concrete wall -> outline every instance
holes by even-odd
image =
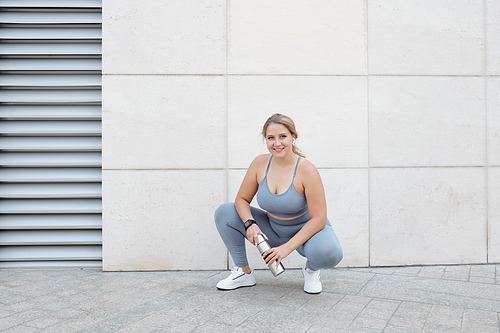
[[[248,1],[243,0],[161,1],[104,0],[103,19],[103,232],[104,270],[224,269],[232,265],[213,223],[213,212],[220,203],[233,200],[246,169],[255,155],[266,151],[259,133],[266,118],[277,111],[293,117],[299,130],[298,145],[319,169],[326,189],[330,219],[346,253],[340,266],[443,264],[500,262],[500,1],[437,0],[397,1],[380,0]],[[286,267],[299,267],[305,261],[295,253],[285,260]],[[264,267],[255,249],[249,250],[253,267]]]

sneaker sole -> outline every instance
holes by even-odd
[[[241,288],[248,287],[252,287],[256,285],[256,283],[255,283],[251,285],[244,285],[233,288],[227,289],[222,288],[218,287],[215,287],[219,290],[226,291],[235,290]]]
[[[309,294],[318,294],[322,292],[323,291],[313,292],[312,292],[304,290],[304,292],[308,293]]]

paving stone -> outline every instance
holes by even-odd
[[[0,319],[0,331],[16,326],[23,324],[25,321],[25,319],[15,316],[17,315],[14,315]]]
[[[475,324],[491,326],[497,327],[499,326],[498,313],[491,311],[484,311],[472,309],[465,309],[463,313],[463,324]]]
[[[384,300],[374,299],[367,305],[366,309],[376,309],[387,310],[391,312],[391,314],[400,306],[401,302],[395,301],[390,301]]]
[[[396,312],[396,314],[405,315],[409,315],[413,313],[415,314],[422,313],[426,315],[430,312],[432,308],[432,304],[425,303],[409,302],[401,302],[401,303]],[[403,311],[408,311],[404,314]]]
[[[446,323],[446,326],[455,327],[460,327],[462,322],[462,318],[464,309],[460,308],[437,305],[434,305],[431,310],[427,319],[427,323],[432,324],[439,324]]]
[[[472,265],[471,268],[471,274],[473,274],[475,272],[482,272],[495,273],[496,269],[495,265]]]
[[[496,327],[483,325],[473,324],[463,324],[461,328],[461,332],[464,333],[496,333],[500,332],[500,330],[498,326]]]
[[[352,326],[354,326],[360,328],[368,328],[382,330],[387,325],[388,321],[387,319],[380,319],[368,316],[359,315],[356,319],[353,320]]]
[[[367,317],[370,318],[387,320],[393,315],[394,311],[395,310],[380,309],[370,308],[369,309],[367,305],[362,311],[359,316]]]
[[[373,300],[373,298],[364,296],[354,295],[346,295],[342,300],[343,303],[355,303],[365,305],[365,306]]]
[[[363,272],[370,272],[372,268],[368,267],[346,267],[341,270],[352,271],[357,272],[355,271]]]
[[[326,292],[319,295],[308,298],[306,302],[299,306],[303,311],[307,311],[311,309],[321,308],[325,311],[328,311],[334,306],[341,300],[343,299],[344,295],[333,293],[326,293]],[[287,298],[280,299],[280,301],[292,302],[296,303],[296,298],[295,298],[297,294],[305,294],[303,291],[301,292],[288,293]]]
[[[230,333],[235,332],[235,328],[231,325],[225,324],[222,323],[209,321],[209,322],[199,326],[192,331],[194,333],[194,332],[199,333],[206,333],[204,332],[210,333],[215,332],[226,333],[224,332]]]
[[[323,291],[328,292],[346,294],[355,294],[360,291],[367,282],[372,278],[373,278],[374,274],[357,271],[329,270],[320,274],[322,274],[321,278],[323,286]],[[303,284],[303,277],[300,283]],[[302,286],[301,284],[300,290],[302,290]]]
[[[370,270],[371,273],[382,274],[394,274],[398,268],[396,267],[377,267]]]
[[[469,280],[470,272],[470,266],[468,265],[465,265],[461,266],[450,266],[446,267],[445,272],[443,278],[446,279],[454,280],[467,281]]]
[[[24,325],[20,325],[5,329],[7,330],[2,330],[3,333],[26,333],[37,332],[41,331],[38,328],[26,326]]]
[[[77,332],[81,330],[86,328],[91,327],[96,323],[96,319],[86,315],[82,315],[77,317],[71,318],[57,324],[48,327],[39,331],[45,333],[51,333],[72,332]]]
[[[0,300],[0,304],[1,302],[2,306],[7,306],[22,302],[23,302],[29,299],[29,297],[27,296],[9,292],[5,292],[7,293],[3,293],[2,297]]]
[[[391,317],[390,322],[391,325],[401,326],[405,326],[408,324],[407,323],[411,322],[419,326],[423,326],[423,325],[426,321],[429,314],[428,313],[418,312],[413,312],[410,310],[405,310],[403,311],[398,311]]]
[[[445,267],[439,266],[424,266],[417,275],[419,277],[438,278],[440,278],[444,276],[445,271]]]
[[[78,310],[71,308],[67,308],[56,311],[52,314],[55,318],[66,319],[68,319],[80,316],[86,313],[84,311]]]
[[[420,271],[421,271],[421,267],[419,266],[410,266],[406,267],[397,267],[393,274],[396,275],[413,276],[417,276]]]
[[[348,316],[343,316],[339,313],[329,313],[329,314],[321,318],[321,320],[318,320],[309,328],[308,333],[315,332],[313,333],[320,332],[344,332],[351,324],[356,315],[351,318],[347,317]]]
[[[269,332],[281,333],[284,332],[305,332],[312,327],[315,322],[321,321],[325,314],[318,309],[315,312],[311,311],[307,311],[301,308],[295,311],[285,315],[283,317],[279,322],[275,323],[269,328]]]
[[[462,332],[460,327],[444,325],[445,324],[434,324],[426,323],[423,329],[422,328],[422,333],[458,333]]]
[[[389,324],[389,325],[385,327],[383,332],[386,333],[420,333],[422,332],[421,328],[412,326],[407,326],[403,327],[399,326],[393,326]]]
[[[23,321],[27,322],[35,319],[49,315],[50,313],[49,311],[43,310],[36,308],[32,308],[21,312],[16,313],[16,317],[23,319]]]
[[[139,323],[134,323],[132,324],[127,326],[123,328],[119,329],[114,332],[119,333],[135,333],[139,332],[144,333],[161,332],[160,331],[158,327],[149,327]]]
[[[443,279],[459,281],[463,281],[465,282],[469,281],[469,276],[465,276],[458,274],[448,274],[444,273],[446,274],[443,277]]]
[[[42,317],[27,322],[25,325],[31,327],[33,327],[39,329],[48,328],[46,327],[52,326],[60,322],[60,319],[52,317]]]
[[[1,306],[0,309],[0,319],[3,318],[10,316],[14,314],[19,311],[14,311],[11,309],[9,309],[5,306]]]
[[[395,315],[390,318],[388,325],[392,326],[397,327],[411,328],[418,329],[419,333],[424,326],[426,322],[426,316],[401,316]]]
[[[481,283],[494,284],[495,282],[495,281],[494,277],[490,278],[491,277],[472,276],[470,276],[469,280],[470,282]]]
[[[353,326],[349,326],[345,331],[347,333],[382,333],[383,331],[383,329],[368,327],[363,327],[355,325],[351,325]]]

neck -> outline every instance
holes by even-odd
[[[299,156],[296,154],[292,152],[291,152],[285,156],[278,158],[275,156],[273,156],[273,162],[277,165],[283,166],[293,164],[295,164]]]

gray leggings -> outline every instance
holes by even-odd
[[[303,244],[297,248],[297,252],[302,256],[307,258],[309,268],[313,270],[317,270],[325,268],[333,268],[341,261],[343,256],[341,247],[339,241],[332,228],[328,220],[327,225]],[[224,203],[215,211],[215,222],[219,233],[223,241],[231,255],[234,262],[237,267],[243,267],[248,265],[245,246],[246,232],[243,223],[238,214],[233,203]],[[251,206],[251,211],[254,218],[262,232],[268,237],[268,241],[271,247],[276,247],[285,243],[297,233],[310,218],[308,213],[297,219],[289,221],[284,221],[270,218],[265,211]]]

